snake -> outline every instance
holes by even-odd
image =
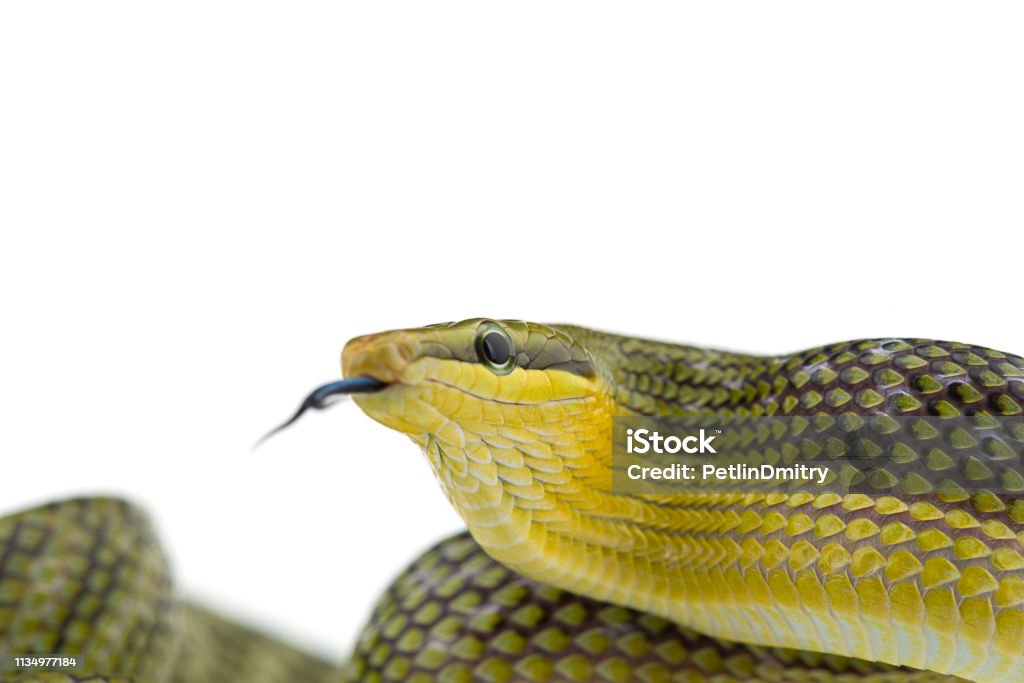
[[[341,352],[342,378],[316,389],[288,422],[346,395],[371,419],[410,438],[424,454],[444,495],[465,522],[466,529],[418,556],[383,593],[348,658],[328,661],[182,599],[144,512],[124,500],[85,498],[54,502],[0,519],[0,655],[49,652],[79,653],[84,663],[77,671],[4,671],[2,681],[182,681],[488,682],[855,681],[1024,681],[1024,429],[1012,419],[1024,413],[1024,358],[978,345],[916,338],[879,338],[840,342],[790,354],[756,355],[637,338],[569,325],[476,318],[356,337]],[[686,489],[660,494],[615,491],[614,433],[616,420],[665,417],[836,419],[978,420],[977,431],[937,430],[902,443],[860,486],[843,492]],[[782,432],[771,448],[808,453],[806,440]],[[382,494],[380,514],[409,514]],[[827,461],[827,451],[807,456]]]

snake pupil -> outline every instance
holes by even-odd
[[[490,331],[485,334],[481,343],[481,349],[486,360],[494,365],[501,366],[508,362],[512,354],[511,344],[505,336],[496,331]]]

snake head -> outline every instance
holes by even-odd
[[[345,347],[341,358],[345,378],[370,378],[386,385],[382,390],[353,396],[357,405],[373,419],[412,438],[424,451],[446,494],[485,547],[489,545],[481,535],[497,533],[505,546],[528,532],[528,521],[515,518],[531,508],[547,508],[550,515],[571,514],[559,499],[609,478],[612,401],[602,386],[595,360],[570,328],[517,321],[478,319],[374,334],[353,339]]]

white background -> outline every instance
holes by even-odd
[[[481,315],[577,323],[615,331],[758,352],[783,352],[859,336],[916,335],[974,342],[1019,353],[1024,349],[1020,295],[1024,124],[1022,11],[1016,3],[864,2],[565,3],[385,2],[365,3],[177,2],[5,3],[0,11],[0,265],[0,513],[61,496],[102,491],[131,497],[153,513],[183,588],[200,600],[334,657],[344,656],[377,593],[419,550],[460,526],[414,446],[346,405],[309,419],[252,454],[248,448],[260,434],[288,415],[309,388],[339,376],[338,351],[355,334]]]

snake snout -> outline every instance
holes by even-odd
[[[353,339],[344,346],[341,357],[343,377],[369,377],[388,384],[394,384],[404,380],[403,374],[409,366],[418,356],[418,344],[413,336],[400,331],[361,336]]]

